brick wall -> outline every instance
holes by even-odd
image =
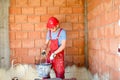
[[[67,46],[65,50],[65,61],[66,65],[73,64],[80,65],[78,66],[84,65],[84,3],[83,1],[85,0],[10,0],[10,5],[9,12],[10,10],[9,23],[10,41],[11,59],[15,59],[15,62],[18,63],[35,63],[35,57],[40,55],[41,48],[45,40],[46,32],[47,31],[46,27],[46,23],[48,19],[50,16],[54,16],[58,18],[60,22],[60,27],[64,28],[67,32]]]
[[[88,36],[89,54],[89,68],[93,74],[98,73],[100,77],[103,76],[105,77],[106,73],[108,75],[109,79],[106,79],[109,80],[120,80],[120,62],[120,57],[117,53],[118,51],[118,47],[120,43],[120,25],[118,25],[118,24],[120,17],[120,0],[88,0]],[[100,80],[106,80],[105,78]]]

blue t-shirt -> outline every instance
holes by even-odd
[[[59,36],[58,40],[58,44],[60,47],[62,40],[66,40],[66,31],[63,29],[62,29]],[[52,39],[56,39],[59,31],[61,31],[59,30],[61,29],[57,30],[57,32],[52,32],[51,30],[51,35]],[[50,40],[50,34],[49,36],[50,32],[49,30],[47,33],[46,39],[49,40]]]

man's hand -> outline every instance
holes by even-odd
[[[55,58],[56,54],[54,53],[52,53],[50,57],[50,60],[53,60]]]
[[[44,55],[46,55],[46,50],[42,50],[41,54]]]

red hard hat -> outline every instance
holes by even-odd
[[[58,18],[52,17],[50,17],[47,24],[47,28],[52,28],[56,27],[59,23],[60,22],[56,19]]]

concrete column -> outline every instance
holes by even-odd
[[[84,16],[84,20],[85,32],[85,51],[84,49],[85,53],[85,65],[87,69],[89,65],[88,60],[88,23],[87,12],[88,14],[87,9],[87,0],[85,0],[84,9],[84,13],[85,11]]]
[[[9,69],[10,63],[10,58],[9,60],[10,56],[10,51],[9,47],[10,49],[9,44],[9,29],[8,25],[9,11],[9,0],[0,0],[0,67],[3,67],[7,69],[8,67]]]

